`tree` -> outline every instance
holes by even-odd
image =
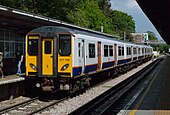
[[[32,12],[36,14],[40,14],[48,17],[55,18],[59,20],[63,20],[65,21],[67,13],[67,0],[50,0],[50,2],[48,2],[45,0],[24,0],[23,5],[21,8],[23,10],[30,12]]]
[[[106,15],[104,15],[104,14],[100,9],[96,1],[90,0],[85,0],[84,3],[83,3],[74,11],[70,11],[70,12],[67,16],[67,17],[71,23],[72,23],[79,26],[92,29],[98,31],[100,31],[102,25],[104,28],[104,32],[109,32],[109,33],[111,32],[110,27],[112,21],[111,18],[106,17]]]
[[[157,40],[157,38],[154,32],[148,31],[147,30],[148,35],[148,39],[151,40]]]
[[[161,52],[159,53],[165,53],[163,52],[168,53],[169,51],[170,46],[165,44],[161,44],[159,45],[150,45],[152,46],[154,51],[158,51],[157,50]]]
[[[134,21],[132,16],[131,16],[126,13],[119,11],[116,10],[112,11],[112,25],[115,31],[120,34],[124,32],[130,33],[135,32],[135,21]]]
[[[23,0],[0,0],[0,5],[9,6],[7,7],[16,8],[20,8],[21,4],[22,4]]]
[[[107,17],[111,17],[111,14],[112,12],[110,0],[95,0],[98,4],[100,9],[102,10],[102,11]]]
[[[38,14],[49,17],[59,19],[57,20],[68,21],[67,16],[67,14],[71,11],[69,10],[74,10],[81,5],[84,0],[51,0],[48,2],[45,0],[1,0],[0,3],[2,5],[18,9],[33,13]]]

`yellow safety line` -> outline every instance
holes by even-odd
[[[136,109],[130,111],[129,114],[130,115],[134,115],[137,111],[137,110],[141,104],[144,99],[146,95],[149,91],[151,87],[153,82],[161,69],[160,67],[159,69],[152,80],[148,87],[142,96],[140,100],[136,103],[134,108]],[[163,61],[161,64],[162,67],[163,63]]]

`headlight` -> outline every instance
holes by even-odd
[[[35,70],[37,70],[37,68],[34,64],[30,63],[30,67]]]
[[[67,69],[69,65],[70,64],[65,64],[61,69],[61,71],[63,71]]]

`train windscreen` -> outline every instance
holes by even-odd
[[[28,42],[28,55],[38,55],[38,39],[29,39]]]
[[[69,56],[71,53],[71,36],[67,34],[63,34],[59,35],[59,54],[62,56]]]

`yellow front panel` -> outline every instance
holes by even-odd
[[[48,39],[50,38],[46,39],[43,39],[42,44],[42,75],[53,75],[53,54],[54,56],[53,51],[53,45],[54,47],[53,43],[53,39]],[[46,46],[47,45],[49,46]]]
[[[35,70],[30,67],[30,63],[35,64],[33,65],[37,66],[37,56],[28,56],[27,54],[26,59],[27,59],[26,66],[26,76],[28,76],[28,72],[37,72],[37,70]]]
[[[72,75],[72,58],[71,57],[73,56],[69,55],[71,56],[62,56],[58,55],[58,72],[62,74],[63,73],[70,73],[71,77]],[[67,69],[63,70],[62,69],[63,66],[65,65],[68,64],[69,65]]]
[[[30,76],[28,73],[29,72],[37,72],[37,70],[32,69],[30,65],[30,64],[34,64],[37,68],[37,56],[28,55],[28,43],[29,45],[28,40],[28,36],[26,36],[26,76]],[[29,36],[29,39],[38,39],[38,36]],[[35,76],[36,75],[31,75],[31,76]]]
[[[58,72],[61,76],[62,77],[72,77],[72,60],[73,62],[72,55],[73,57],[72,52],[73,37],[72,39],[71,37],[73,36],[70,36],[71,40],[70,54],[66,56],[61,56],[59,52],[58,57]],[[66,69],[64,69],[62,68],[66,65],[68,65]],[[59,35],[63,35],[65,34],[61,34]],[[59,45],[61,45],[60,43]],[[60,53],[60,50],[59,51]]]

